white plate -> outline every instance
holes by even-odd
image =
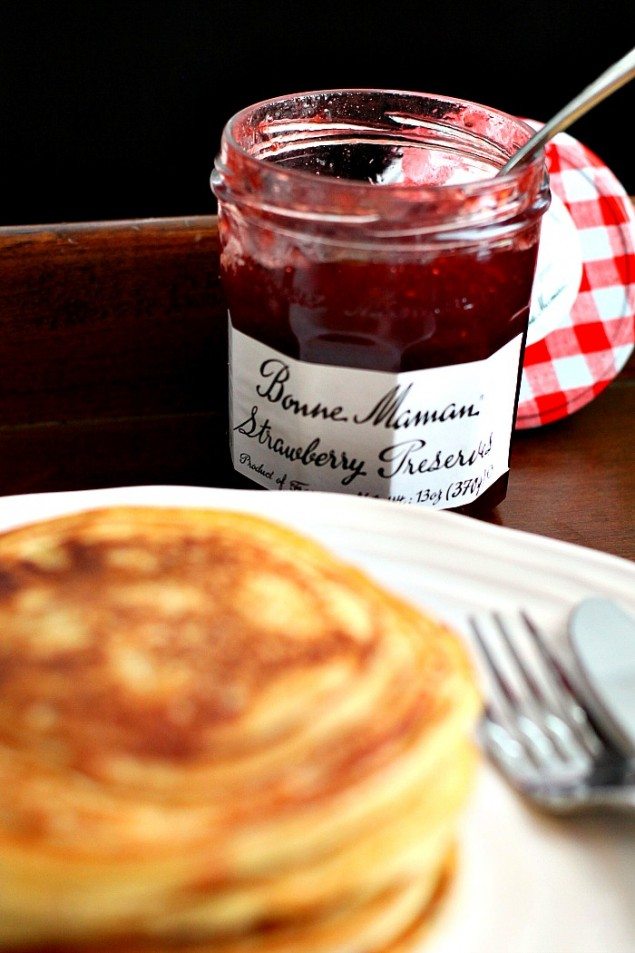
[[[431,609],[465,633],[467,613],[495,607],[504,610],[525,606],[554,640],[562,639],[568,611],[578,599],[593,594],[610,596],[635,613],[635,565],[616,557],[450,514],[369,499],[317,493],[274,493],[183,487],[135,487],[0,498],[0,529],[73,511],[115,504],[138,504],[219,507],[258,513],[295,527],[327,544],[335,552],[361,566],[388,587]],[[513,795],[494,772],[485,766],[462,828],[460,870],[450,903],[423,949],[427,953],[632,953],[635,948],[635,819],[552,819],[532,811]]]

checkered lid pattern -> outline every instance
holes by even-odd
[[[579,237],[582,262],[582,276],[576,300],[555,328],[526,346],[516,429],[532,428],[556,421],[575,412],[596,397],[615,377],[627,361],[634,347],[635,283],[635,215],[627,193],[613,174],[596,155],[568,134],[561,133],[546,146],[551,191],[561,199],[569,213]]]

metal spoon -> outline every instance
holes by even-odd
[[[511,157],[496,175],[505,175],[520,163],[536,152],[555,135],[567,128],[575,121],[608,96],[635,77],[635,47],[633,49],[604,72],[565,106],[539,130],[515,153]]]

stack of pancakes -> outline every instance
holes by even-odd
[[[451,868],[456,824],[475,768],[470,733],[478,706],[473,678],[464,650],[455,635],[392,596],[314,543],[278,525],[246,515],[217,511],[123,508],[79,514],[15,530],[0,537],[0,949],[124,953],[372,953],[407,949],[430,916]]]

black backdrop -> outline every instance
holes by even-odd
[[[260,99],[287,92],[339,86],[386,87],[431,91],[476,100],[518,114],[545,119],[635,42],[635,6],[632,0],[609,0],[601,5],[583,0],[366,0],[266,0],[129,0],[125,2],[0,1],[0,224],[7,224],[208,213],[215,209],[207,180],[224,121],[238,108]],[[571,130],[605,160],[631,194],[635,193],[635,168],[626,139],[635,116],[635,84],[619,91]]]

